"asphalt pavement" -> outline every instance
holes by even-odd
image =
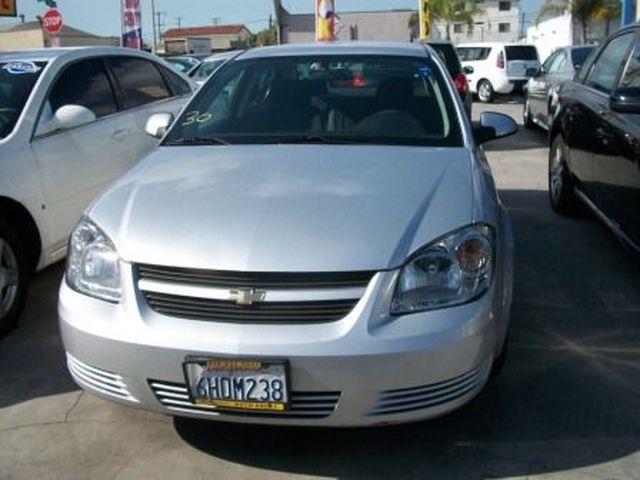
[[[486,147],[503,201],[513,217],[516,240],[515,290],[509,358],[502,374],[475,401],[446,417],[416,424],[374,429],[334,430],[239,426],[172,418],[115,405],[79,391],[67,373],[57,325],[56,300],[63,267],[58,264],[36,276],[21,326],[0,342],[0,479],[174,479],[387,478],[575,478],[640,479],[640,263],[616,241],[609,231],[586,212],[570,218],[558,217],[549,208],[546,187],[547,140],[543,132],[521,130],[517,135]],[[483,108],[509,113],[521,123],[520,105],[509,103]]]

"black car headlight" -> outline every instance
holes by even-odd
[[[411,256],[400,272],[391,306],[391,314],[398,315],[453,306],[469,302],[479,297],[488,290],[493,276],[495,248],[494,230],[486,224],[474,224],[446,235],[427,245]]]

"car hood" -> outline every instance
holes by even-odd
[[[435,238],[472,221],[473,200],[470,150],[463,148],[438,148],[378,146],[311,145],[262,145],[258,146],[160,147],[110,188],[90,209],[89,215],[113,240],[122,259],[131,262],[210,269],[263,272],[274,271],[347,271],[388,269],[401,265],[409,254]]]

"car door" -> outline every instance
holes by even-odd
[[[105,60],[116,84],[122,109],[123,124],[127,129],[127,136],[123,140],[123,145],[127,166],[131,166],[139,161],[158,145],[158,139],[145,134],[145,126],[148,119],[152,114],[163,112],[171,113],[175,116],[180,110],[192,91],[190,84],[168,69],[148,59],[131,56],[113,56]]]
[[[540,116],[546,111],[543,108],[548,90],[548,78],[551,67],[558,58],[562,52],[561,51],[557,51],[552,53],[538,70],[537,75],[530,80],[528,90],[529,110],[535,119],[540,120]]]
[[[626,31],[609,40],[597,57],[586,80],[589,115],[591,119],[588,130],[592,143],[590,150],[593,164],[593,181],[588,193],[591,199],[599,209],[609,216],[613,214],[613,205],[610,197],[612,176],[615,176],[617,160],[621,155],[623,145],[620,143],[622,132],[616,130],[622,126],[621,119],[610,107],[610,95],[616,88],[622,68],[627,62],[635,37],[635,33],[631,31]]]
[[[617,112],[609,108],[604,117],[606,124],[606,134],[600,138],[601,144],[594,158],[594,173],[597,183],[597,200],[599,208],[611,219],[615,221],[621,228],[636,244],[640,245],[640,117],[637,113]],[[640,89],[640,43],[636,40],[618,84],[619,87],[627,89]]]
[[[30,145],[37,162],[46,210],[51,223],[50,228],[55,240],[51,254],[65,247],[69,233],[88,205],[105,186],[120,175],[124,169],[122,142],[127,133],[127,127],[122,125],[117,109],[113,86],[107,74],[103,61],[99,57],[77,61],[64,66],[52,84],[41,111],[38,127]],[[67,105],[80,105],[92,111],[96,118],[93,122],[67,130],[45,131],[44,127],[58,109]]]
[[[606,117],[609,113],[609,95],[617,83],[619,72],[627,57],[627,53],[632,44],[634,37],[632,32],[627,31],[611,38],[600,50],[593,63],[585,73],[582,83],[576,86],[575,101],[571,107],[572,125],[568,140],[571,151],[570,156],[571,170],[580,182],[580,188],[597,204],[600,196],[601,190],[597,188],[594,167],[595,158],[602,153],[602,149],[609,149],[615,138]]]

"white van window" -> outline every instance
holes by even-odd
[[[461,47],[457,49],[461,61],[479,61],[487,59],[491,51],[491,47]]]

